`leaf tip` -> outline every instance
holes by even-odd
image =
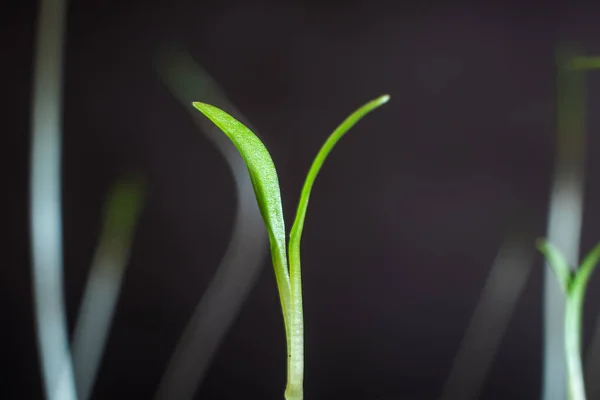
[[[202,112],[204,108],[205,104],[200,102],[192,102],[192,106]]]
[[[209,104],[201,102],[192,102],[193,107],[200,111],[202,113],[207,116],[214,113],[216,108],[216,107],[213,106]]]
[[[536,238],[535,244],[537,249],[543,252],[546,247],[547,247],[548,243],[546,239],[544,238],[538,238],[537,240]]]
[[[382,105],[388,102],[391,98],[392,97],[388,94],[385,94],[377,98],[376,102],[380,105]]]

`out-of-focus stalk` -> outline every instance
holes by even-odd
[[[171,48],[159,54],[157,68],[161,77],[171,92],[190,112],[195,122],[222,154],[225,158],[232,172],[237,191],[237,207],[233,233],[225,254],[215,274],[197,306],[177,344],[175,350],[157,391],[156,398],[160,400],[191,400],[200,385],[222,339],[237,316],[264,263],[268,248],[268,239],[244,162],[233,144],[219,129],[204,118],[191,107],[192,101],[201,99],[231,110],[237,115],[241,115],[228,99],[216,82],[194,61],[188,52]]]
[[[38,15],[33,86],[31,126],[30,215],[32,271],[35,322],[45,399],[51,400],[76,400],[76,393],[68,340],[63,289],[62,218],[61,207],[61,148],[62,74],[65,22],[67,9],[65,0],[41,0]]]

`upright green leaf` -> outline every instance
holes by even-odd
[[[243,124],[225,112],[211,105],[194,101],[193,106],[205,115],[227,135],[239,151],[246,164],[256,197],[259,208],[268,232],[271,244],[271,251],[284,317],[287,321],[290,303],[290,287],[286,253],[286,236],[281,197],[276,168],[268,151],[260,139]]]
[[[286,390],[286,399],[302,398],[303,373],[304,365],[302,356],[304,351],[303,335],[304,337],[300,250],[301,238],[309,199],[314,182],[325,160],[336,144],[343,136],[351,128],[366,115],[370,112],[384,104],[390,99],[389,95],[383,95],[363,105],[343,121],[329,137],[321,148],[313,162],[304,183],[299,201],[295,220],[291,230],[288,249],[289,253],[290,277],[290,297],[292,313],[289,320],[291,336],[289,340],[291,348],[291,358],[288,364],[288,386]]]
[[[600,242],[590,251],[581,264],[578,270],[573,283],[572,291],[579,291],[577,290],[585,291],[588,282],[600,259]]]
[[[560,251],[553,245],[547,241],[540,238],[537,242],[538,250],[544,255],[553,271],[559,283],[559,284],[565,295],[568,294],[569,288],[571,281],[571,271],[568,263]]]
[[[390,95],[383,95],[360,107],[343,121],[333,132],[321,148],[314,160],[309,171],[302,189],[295,220],[290,233],[290,244],[289,248],[290,254],[290,274],[294,274],[292,263],[299,262],[300,243],[309,199],[314,182],[325,160],[336,144],[345,134],[350,129],[365,116],[372,111],[389,101]]]

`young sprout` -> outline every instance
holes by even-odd
[[[309,171],[303,186],[294,222],[291,229],[288,246],[286,250],[286,235],[280,190],[276,168],[268,151],[259,138],[247,127],[227,113],[209,104],[194,102],[193,106],[201,112],[228,136],[240,153],[247,167],[259,208],[270,239],[272,260],[280,298],[285,327],[288,359],[287,366],[287,383],[285,394],[286,400],[301,400],[303,396],[304,340],[300,254],[300,243],[308,202],[313,184],[326,158],[335,145],[348,130],[367,114],[387,102],[390,96],[383,95],[363,105],[342,122],[326,141],[318,153]]]
[[[585,193],[585,167],[587,132],[586,79],[589,72],[600,67],[600,58],[585,56],[573,44],[560,46],[557,53],[557,127],[555,168],[550,197],[548,223],[547,240],[559,248],[564,259],[574,266],[580,258],[579,252]],[[561,290],[549,272],[550,266],[544,270],[543,311],[543,341],[542,400],[552,400],[568,391],[566,378],[569,374],[563,348],[565,340],[563,326],[566,317]]]
[[[586,288],[592,273],[600,259],[600,244],[596,245],[586,257],[576,271],[571,271],[568,263],[558,249],[544,240],[540,240],[537,247],[545,256],[557,278],[559,284],[565,295],[565,312],[564,319],[565,353],[567,368],[567,399],[572,400],[585,400],[586,398],[581,358],[582,321],[583,305]]]

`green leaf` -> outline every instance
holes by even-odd
[[[600,260],[600,242],[588,253],[577,272],[574,279],[572,291],[585,291],[585,289],[593,272],[598,264]]]
[[[586,288],[592,273],[600,260],[600,243],[595,246],[586,257],[575,273],[571,273],[568,263],[557,249],[545,240],[538,240],[538,249],[545,255],[556,275],[566,295],[564,328],[565,336],[565,353],[567,368],[568,396],[569,400],[585,400],[585,387],[581,362],[581,347],[583,306]]]
[[[209,104],[194,101],[193,106],[201,112],[226,134],[239,151],[247,167],[259,208],[267,229],[271,245],[271,252],[282,308],[287,329],[287,322],[290,304],[290,287],[286,251],[286,236],[281,197],[276,168],[268,151],[260,139],[249,129],[243,124],[227,113]]]
[[[573,400],[585,400],[585,385],[583,375],[581,359],[582,321],[583,310],[586,288],[592,273],[596,267],[600,258],[600,243],[590,251],[583,261],[572,279],[566,305],[565,314],[565,335],[566,355],[568,371],[569,394],[569,398]]]
[[[569,265],[559,250],[549,242],[543,239],[539,239],[537,242],[537,248],[545,257],[549,263],[558,280],[558,282],[564,293],[568,295],[572,277]]]
[[[581,350],[581,324],[585,295],[588,283],[594,270],[600,260],[600,242],[590,251],[583,261],[571,280],[568,296],[567,309],[567,317],[569,320],[567,323],[567,332],[572,331],[570,338],[567,338],[567,342],[571,344],[579,357]]]
[[[383,95],[365,104],[354,112],[342,122],[328,138],[316,156],[305,180],[298,205],[295,220],[291,230],[288,249],[289,253],[290,277],[290,289],[291,313],[289,323],[291,336],[288,341],[291,348],[291,355],[288,365],[288,386],[286,390],[286,400],[302,398],[302,381],[303,361],[302,354],[304,350],[303,343],[303,313],[301,271],[300,250],[301,238],[309,199],[314,182],[325,160],[336,144],[343,136],[351,128],[367,114],[385,103],[390,99],[389,95]]]
[[[367,114],[389,101],[390,95],[383,95],[365,104],[356,110],[339,125],[329,137],[322,147],[314,160],[306,178],[301,194],[294,223],[291,230],[289,247],[290,255],[290,268],[291,280],[294,281],[295,269],[294,264],[300,264],[300,243],[309,199],[314,182],[325,160],[336,144],[345,134],[350,129]]]
[[[600,69],[600,57],[578,56],[570,59],[569,62],[568,67],[575,70],[589,70]]]

